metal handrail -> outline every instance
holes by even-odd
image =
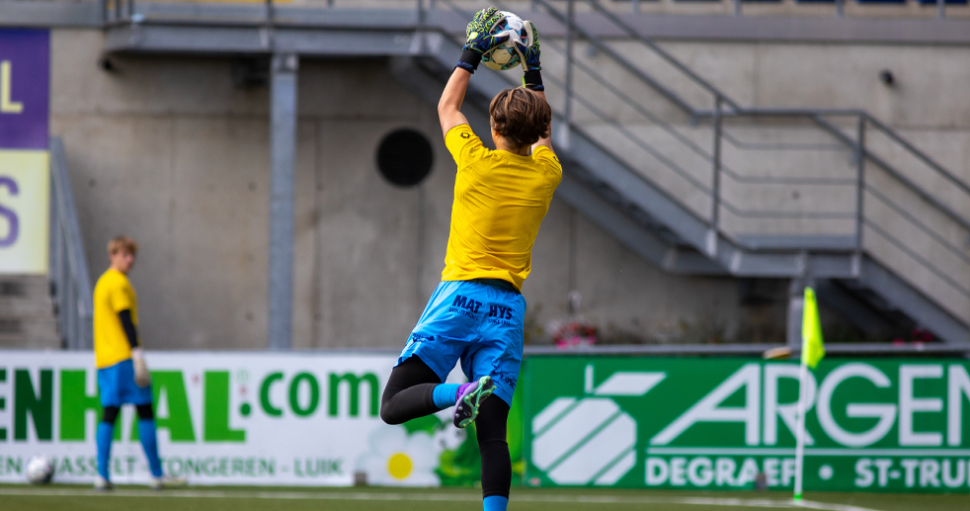
[[[690,104],[673,91],[662,85],[655,79],[641,70],[622,56],[601,40],[580,26],[570,22],[567,16],[562,14],[546,0],[533,0],[546,8],[550,15],[562,24],[569,26],[584,38],[594,45],[599,50],[606,54],[632,74],[666,98],[687,114],[692,114],[695,110]]]
[[[601,119],[612,124],[629,140],[709,197],[713,195],[712,188],[698,180],[687,171],[664,156],[655,148],[623,127],[621,123],[598,109],[592,102],[581,96],[576,96],[574,99]],[[574,61],[574,65],[585,72],[601,85],[638,112],[659,126],[694,152],[710,162],[714,161],[713,157],[667,123],[617,89],[607,81],[601,79],[591,68],[580,61]],[[747,218],[824,218],[832,219],[855,217],[855,212],[795,212],[755,210],[741,208],[720,197],[718,203],[735,216]],[[798,184],[822,184],[838,186],[855,185],[856,179],[818,178],[762,178],[743,175],[722,164],[720,168],[732,180],[743,183]],[[546,80],[560,87],[566,86],[554,76],[547,76]],[[563,49],[555,43],[545,43],[559,53],[564,53]],[[467,14],[447,0],[442,0],[460,14]],[[500,7],[502,2],[496,2]]]
[[[697,84],[709,92],[735,110],[741,109],[738,103],[712,84],[698,75],[672,55],[664,50],[652,41],[648,39],[624,22],[613,13],[601,5],[598,0],[587,0],[588,4],[631,37],[635,38],[647,46],[659,56],[684,74]],[[536,0],[544,3],[546,0]]]
[[[970,230],[970,223],[959,214],[904,176],[899,170],[865,149],[861,141],[853,140],[823,118],[830,116],[857,117],[861,123],[872,121],[872,116],[859,109],[742,108],[713,85],[694,73],[685,65],[607,11],[595,0],[586,0],[627,33],[646,45],[696,83],[730,106],[734,110],[721,110],[720,115],[730,117],[803,117],[811,121],[834,137],[845,147],[877,165],[925,201],[960,225]],[[634,135],[615,119],[611,118],[578,94],[575,99],[601,119],[617,127],[624,136],[687,181],[696,189],[712,198],[721,206],[736,216],[752,218],[766,217],[843,218],[857,217],[857,242],[861,251],[861,231],[864,221],[860,201],[855,214],[846,212],[794,213],[744,210],[721,198],[717,191],[700,182],[684,169],[665,157],[647,142]],[[566,66],[577,66],[622,101],[685,145],[693,152],[713,163],[714,158],[710,154],[626,95],[601,78],[580,61],[570,61]],[[573,29],[636,76],[647,78],[644,82],[683,109],[688,108],[694,120],[713,115],[710,111],[693,109],[687,103],[664,87],[659,82],[617,55],[604,43],[574,25]],[[741,183],[807,184],[851,185],[860,186],[859,190],[872,189],[857,178],[834,179],[818,178],[761,178],[745,176],[718,162],[718,171]],[[970,193],[970,189],[944,168],[882,123],[876,120],[873,125],[959,188]],[[958,249],[909,214],[905,218],[951,252],[959,253]],[[534,0],[536,4],[541,5],[561,23],[569,23],[569,18],[556,10],[547,0]],[[922,257],[914,259],[937,275],[940,269]],[[721,136],[734,145],[738,145],[736,140],[723,132]],[[454,11],[467,16],[469,14],[447,1]],[[562,49],[553,44],[553,48],[562,54]],[[716,224],[716,211],[711,221]],[[551,82],[558,81],[550,76]]]
[[[618,120],[610,118],[580,95],[566,94],[584,106],[597,117],[607,122],[642,149],[685,179],[697,190],[715,200],[709,223],[716,232],[722,232],[718,223],[718,209],[723,206],[726,211],[742,217],[856,218],[856,250],[864,250],[862,235],[863,225],[884,237],[911,259],[964,295],[970,297],[966,288],[951,278],[935,264],[907,247],[889,233],[865,218],[862,203],[862,191],[874,189],[864,181],[864,162],[868,161],[875,164],[908,190],[963,228],[970,230],[970,221],[913,181],[898,169],[866,148],[863,138],[865,123],[869,124],[959,190],[970,195],[970,186],[956,178],[952,173],[867,112],[857,109],[782,109],[744,108],[730,102],[720,90],[691,71],[687,66],[608,12],[595,0],[586,0],[598,11],[628,34],[644,44],[712,95],[719,110],[713,111],[694,109],[676,94],[667,94],[667,89],[657,81],[609,49],[606,44],[575,26],[567,30],[567,37],[574,31],[639,79],[645,77],[644,83],[660,93],[695,120],[711,117],[719,127],[719,118],[728,117],[738,118],[799,117],[808,120],[835,139],[840,146],[853,151],[857,162],[857,177],[842,179],[808,178],[763,178],[744,176],[723,165],[717,153],[713,156],[631,98],[600,78],[582,63],[567,58],[567,68],[578,67],[626,104],[671,135],[692,151],[714,164],[713,189],[665,157],[648,142],[637,137]],[[812,184],[850,185],[858,187],[855,213],[828,212],[824,213],[782,213],[742,210],[720,197],[718,176],[722,173],[741,183],[773,183],[782,181]],[[900,216],[966,264],[969,260],[962,251],[913,215],[907,214]],[[859,122],[858,140],[851,138],[830,122],[825,117],[855,117]],[[560,22],[569,23],[570,19],[560,13],[546,0],[533,0]],[[736,139],[716,128],[716,142],[725,139],[733,145],[740,145]],[[877,199],[898,212],[903,208],[881,193]],[[724,109],[721,104],[727,104],[731,109]]]
[[[923,200],[932,205],[951,219],[966,229],[970,230],[970,222],[962,216],[911,180],[905,176],[901,172],[884,160],[873,154],[847,136],[843,132],[820,117],[817,117],[816,123],[835,137],[865,155],[866,159],[873,162]],[[869,117],[864,115],[863,119],[868,123]]]
[[[58,324],[63,344],[68,349],[79,350],[92,349],[93,323],[93,311],[92,290],[76,207],[72,191],[63,144],[60,138],[55,137],[50,140],[51,204],[51,265],[50,278],[57,308]]]
[[[910,248],[902,241],[884,229],[865,219],[864,224],[888,241],[898,249],[905,253],[910,257],[919,262],[937,277],[968,298],[970,298],[970,290],[954,280],[951,276],[927,260],[920,254]]]
[[[802,116],[821,121],[823,116],[853,116],[862,118],[930,167],[950,183],[970,196],[970,186],[959,179],[951,172],[914,146],[893,130],[864,110],[858,109],[779,109],[745,108],[740,106],[715,86],[692,71],[682,62],[636,30],[600,4],[598,0],[586,0],[593,8],[625,33],[647,47],[686,76],[695,83],[714,95],[715,102],[719,99],[729,105],[734,111],[719,111],[720,116],[751,117],[775,117],[779,116],[794,117]],[[867,156],[926,200],[966,228],[970,229],[970,222],[914,183],[906,178],[894,167],[868,153]],[[858,145],[846,137],[836,128],[827,125],[822,128],[834,135],[849,147],[858,150]],[[547,0],[533,0],[543,6],[561,22],[567,22]],[[690,114],[696,118],[713,116],[715,112],[707,110],[698,110],[691,108]],[[598,47],[605,44],[583,32],[584,37]],[[676,104],[682,108],[688,103],[684,102]],[[656,80],[651,77],[648,84],[652,85]]]
[[[952,184],[960,189],[965,193],[970,195],[970,186],[955,176],[948,170],[914,146],[893,130],[877,119],[867,113],[863,112],[862,114],[865,118],[867,123],[877,128],[926,164],[935,170]]]
[[[935,0],[933,4],[918,2],[914,2],[920,7],[928,7],[932,5],[936,10],[936,18],[941,20],[947,18],[946,12],[948,0]],[[732,7],[732,14],[735,16],[748,16],[741,7],[745,0],[714,0],[709,3],[719,4],[730,3]],[[839,18],[846,18],[845,7],[846,0],[833,0],[832,4],[834,8],[834,17]],[[630,12],[637,14],[641,13],[641,0],[631,0],[631,7]],[[868,5],[858,0],[855,3],[859,5]],[[907,4],[910,0],[902,0],[901,4]],[[778,1],[775,5],[782,5],[782,2]],[[753,15],[758,17],[758,14]],[[798,6],[799,4],[793,4]]]

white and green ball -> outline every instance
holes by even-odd
[[[26,474],[28,482],[32,484],[47,484],[52,481],[54,473],[54,460],[48,456],[42,455],[35,455],[30,458],[26,465]]]
[[[527,47],[533,45],[533,35],[531,24],[513,13],[506,11],[500,11],[506,17],[492,28],[491,33],[497,37],[507,33],[509,37],[505,43],[483,54],[482,62],[486,67],[496,70],[507,70],[522,64],[522,56],[516,48],[516,42]]]

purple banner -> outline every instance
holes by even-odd
[[[49,129],[50,40],[49,30],[15,29],[0,29],[0,149],[48,149]]]

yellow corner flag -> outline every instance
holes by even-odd
[[[810,287],[806,287],[804,293],[804,303],[802,325],[802,336],[803,340],[802,353],[802,362],[812,369],[816,367],[819,361],[824,357],[825,353],[817,303],[814,290]]]

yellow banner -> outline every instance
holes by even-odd
[[[46,274],[48,267],[50,193],[49,172],[49,154],[45,151],[23,150],[0,150],[0,274]]]

